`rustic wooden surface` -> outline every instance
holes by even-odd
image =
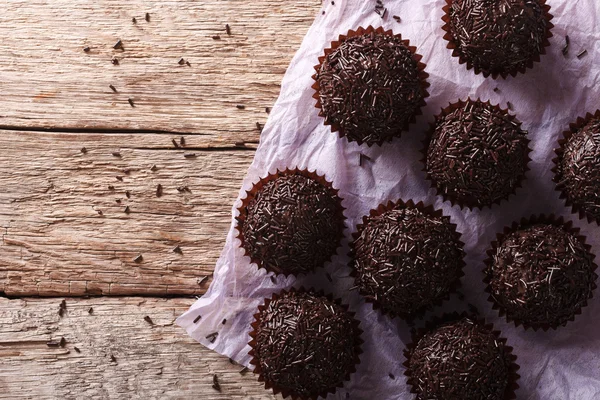
[[[225,358],[200,346],[184,334],[174,323],[175,318],[188,308],[194,300],[121,297],[91,299],[66,299],[66,310],[61,318],[58,313],[62,299],[36,299],[26,298],[15,300],[0,299],[0,399],[145,399],[186,398],[218,400],[229,399],[275,399],[256,380],[251,371],[240,375],[241,366],[232,364]],[[221,385],[221,393],[212,388],[215,373]],[[66,339],[63,347],[59,346],[62,338]],[[49,347],[53,342],[58,343],[55,347]],[[152,325],[144,318],[149,317]]]
[[[209,285],[200,279],[210,274],[223,244],[230,221],[230,210],[261,134],[255,123],[264,123],[277,96],[283,74],[320,6],[319,0],[284,2],[273,0],[130,0],[7,0],[0,3],[0,133],[0,338],[0,399],[31,398],[119,398],[273,399],[250,375],[239,375],[239,367],[194,342],[173,322]],[[212,389],[212,374],[219,375],[223,392]],[[48,340],[66,339],[66,347],[47,347]],[[66,297],[67,310],[63,318],[58,315],[59,303]],[[112,48],[120,38],[124,49]],[[225,23],[230,25],[231,35],[225,33]],[[148,314],[155,326],[143,320]],[[172,251],[179,244],[182,254]]]

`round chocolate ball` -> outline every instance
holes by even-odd
[[[544,223],[537,223],[530,226],[521,227],[507,234],[498,242],[486,269],[486,274],[492,299],[509,318],[528,327],[548,329],[564,325],[577,314],[591,296],[596,277],[594,270],[593,257],[581,240],[563,226]]]
[[[529,153],[527,133],[520,129],[520,123],[496,105],[470,100],[452,105],[443,111],[436,119],[429,143],[426,149],[426,170],[428,177],[436,187],[439,194],[459,205],[471,208],[489,206],[506,198],[513,193],[524,177],[529,159]]]
[[[567,139],[563,146],[562,153],[557,164],[557,174],[556,178],[559,187],[576,211],[581,211],[592,220],[600,221],[600,118],[594,118]]]
[[[379,144],[400,136],[401,131],[405,130],[419,112],[427,94],[422,69],[415,54],[406,41],[397,36],[382,31],[362,34],[345,38],[340,44],[325,56],[316,75],[321,112],[326,119],[326,123],[330,124],[349,140],[370,145]]]
[[[409,378],[408,382],[416,392],[418,400],[502,400],[513,382],[512,363],[511,349],[506,347],[504,340],[500,340],[492,330],[468,317],[465,317],[457,321],[443,324],[421,337],[409,354],[407,374]]]
[[[457,284],[463,273],[463,249],[454,225],[439,212],[434,212],[431,207],[423,208],[421,204],[416,205],[400,203],[389,205],[387,210],[378,209],[363,220],[363,224],[359,226],[352,245],[353,265],[356,285],[363,296],[386,314],[410,319],[446,298]]]
[[[290,395],[305,399],[321,396],[326,397],[326,392],[334,392],[355,370],[355,366],[359,361],[360,348],[361,342],[359,324],[347,310],[345,306],[313,292],[288,292],[284,291],[266,302],[265,306],[259,308],[251,335],[254,339],[250,344],[252,348],[253,363],[267,387],[283,392],[284,396]]]
[[[552,25],[549,21],[550,17],[547,13],[548,8],[540,0],[452,0],[449,5],[445,19],[448,33],[446,37],[451,43],[450,47],[454,48],[454,55],[459,57],[462,62],[467,62],[468,68],[474,68],[476,73],[482,72],[486,77],[491,75],[495,78],[499,75],[505,77],[510,74],[514,76],[518,72],[525,72],[526,67],[531,67],[534,61],[539,61],[539,56],[545,52],[544,48],[548,43],[549,31]]]
[[[241,208],[238,228],[243,247],[254,262],[266,269],[277,274],[294,275],[309,272],[321,266],[335,255],[343,234],[344,225],[343,208],[336,191],[324,179],[303,171],[289,170],[268,177],[259,182],[249,193]]]

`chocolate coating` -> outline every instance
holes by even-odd
[[[448,19],[449,32],[459,57],[475,69],[476,73],[483,72],[485,76],[491,75],[495,77],[499,75],[505,76],[520,71],[522,72],[543,54],[547,41],[550,24],[542,4],[537,0],[451,0],[448,12]]]
[[[462,274],[463,260],[462,245],[455,230],[448,217],[438,216],[413,207],[399,204],[381,214],[367,217],[364,223],[360,226],[353,244],[353,266],[355,270],[355,280],[361,294],[381,308],[382,312],[394,316],[398,315],[407,318],[411,318],[447,296]]]
[[[333,389],[344,382],[355,369],[360,351],[360,332],[357,321],[339,304],[312,292],[283,292],[280,297],[270,301],[264,310],[260,312],[257,318],[258,324],[255,329],[254,358],[262,376],[267,384],[280,390],[290,392],[302,398],[315,397]]]
[[[526,132],[520,129],[520,123],[499,107],[478,101],[469,100],[452,106],[436,117],[435,127],[426,151],[426,169],[428,176],[441,194],[453,201],[471,208],[489,206],[506,198],[513,193],[524,177],[527,168],[529,148]]]
[[[498,245],[492,257],[491,265],[486,269],[492,298],[506,313],[508,317],[535,328],[542,327],[556,327],[564,324],[578,312],[592,294],[595,278],[593,258],[584,245],[577,237],[562,227],[549,224],[540,223],[527,227],[523,227],[506,235]]]
[[[600,119],[594,118],[570,137],[564,145],[562,156],[557,164],[557,178],[560,188],[566,196],[568,200],[577,210],[581,210],[588,216],[596,220],[600,220]]]
[[[344,223],[341,202],[335,191],[314,179],[299,172],[292,171],[267,182],[261,189],[250,191],[250,201],[242,211],[246,216],[239,228],[243,238],[242,245],[253,260],[266,269],[275,273],[294,274],[306,273],[320,267],[334,255],[343,235]]]
[[[370,144],[382,143],[400,135],[401,131],[405,130],[420,108],[426,95],[418,65],[413,53],[405,41],[396,36],[380,33],[370,33],[347,38],[324,58],[316,77],[320,87],[319,94],[322,112],[328,123],[336,126],[351,141]]]
[[[417,343],[410,356],[408,371],[413,388],[417,391],[417,399],[422,400],[503,400],[509,384],[511,362],[510,351],[505,346],[504,341],[500,341],[493,332],[474,320],[466,317],[454,322],[444,324],[423,336]]]

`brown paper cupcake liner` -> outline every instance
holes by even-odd
[[[523,217],[520,221],[516,221],[510,226],[504,227],[503,232],[496,234],[496,240],[491,243],[490,247],[486,252],[487,257],[484,261],[485,266],[484,273],[485,276],[483,280],[486,286],[485,291],[489,295],[488,300],[492,305],[492,309],[497,310],[500,317],[504,317],[508,323],[513,323],[518,328],[521,324],[525,330],[532,329],[536,331],[539,329],[546,331],[550,329],[555,330],[560,326],[564,326],[570,321],[574,321],[576,315],[580,315],[582,311],[593,297],[596,286],[597,275],[594,271],[593,276],[592,290],[589,297],[567,322],[562,323],[548,324],[530,324],[512,316],[499,304],[494,300],[493,293],[491,286],[490,272],[493,265],[493,257],[499,246],[504,240],[507,235],[519,229],[525,228],[537,224],[549,224],[560,227],[577,238],[583,244],[585,249],[591,256],[593,271],[597,270],[597,266],[593,261],[596,255],[591,252],[591,246],[586,243],[586,237],[580,234],[580,229],[573,226],[572,221],[565,221],[563,217],[558,218],[553,214],[547,215],[542,214],[538,215],[533,215],[528,218]]]
[[[346,217],[344,215],[345,208],[341,205],[343,200],[339,195],[339,189],[334,189],[332,183],[326,180],[325,176],[318,175],[315,171],[311,171],[297,168],[291,169],[287,168],[284,170],[277,170],[277,172],[266,176],[253,185],[252,189],[246,192],[246,197],[242,199],[242,203],[238,209],[238,216],[235,217],[237,223],[235,227],[238,233],[236,237],[240,240],[240,246],[244,251],[244,255],[250,257],[252,263],[256,264],[259,269],[262,268],[277,275],[282,274],[286,276],[292,275],[297,276],[304,274],[302,273],[294,274],[290,272],[276,270],[269,266],[264,264],[260,258],[252,256],[247,249],[245,245],[245,238],[243,232],[243,226],[247,217],[247,208],[250,202],[256,195],[266,184],[283,176],[294,175],[300,175],[311,179],[319,183],[328,189],[330,194],[338,199],[336,216],[340,222],[339,233],[336,238],[337,242],[336,252],[333,252],[329,258],[320,267],[331,261],[339,249],[344,235]]]
[[[555,166],[550,170],[554,173],[553,180],[556,184],[555,188],[560,194],[559,198],[565,201],[566,207],[571,208],[572,213],[579,215],[579,219],[587,218],[588,223],[594,222],[600,226],[600,220],[587,212],[584,208],[577,205],[570,199],[567,193],[559,175],[559,165],[564,154],[564,147],[571,137],[580,130],[592,120],[596,119],[600,119],[600,110],[598,110],[593,114],[587,113],[585,117],[578,117],[576,122],[569,124],[569,130],[562,132],[562,138],[558,140],[558,147],[554,149],[556,156],[552,161]]]
[[[407,344],[404,353],[406,360],[403,365],[406,369],[404,374],[407,378],[407,383],[411,388],[410,392],[414,394],[418,393],[416,384],[415,384],[410,365],[412,354],[418,343],[423,337],[423,336],[444,324],[459,320],[466,317],[470,318],[485,328],[491,331],[496,336],[497,341],[504,344],[504,348],[511,362],[509,369],[508,381],[503,400],[512,400],[517,398],[516,393],[519,387],[518,381],[520,376],[517,372],[520,368],[516,361],[517,357],[513,352],[513,347],[506,345],[507,339],[501,336],[500,330],[494,330],[493,324],[485,322],[483,318],[464,312],[460,314],[456,312],[449,314],[445,314],[440,317],[435,317],[426,323],[425,328],[413,329],[411,343]]]
[[[355,318],[355,313],[350,311],[348,305],[341,302],[341,299],[334,299],[331,294],[325,294],[321,291],[317,291],[300,287],[299,289],[293,288],[273,294],[271,298],[265,298],[263,304],[258,307],[258,311],[253,315],[254,321],[251,325],[251,331],[249,335],[251,338],[249,345],[251,349],[248,354],[252,357],[250,364],[255,367],[253,371],[258,377],[258,382],[263,382],[266,390],[271,389],[275,395],[281,394],[283,398],[291,397],[294,400],[316,400],[319,398],[325,398],[330,394],[335,393],[339,388],[343,388],[343,383],[349,381],[351,374],[355,373],[357,368],[360,363],[360,354],[362,354],[362,345],[364,342],[361,338],[363,331],[359,327],[360,321]],[[336,386],[311,397],[302,396],[284,388],[279,387],[272,382],[266,380],[262,372],[260,361],[256,358],[255,353],[257,330],[261,322],[260,316],[262,311],[266,309],[271,302],[279,298],[283,295],[292,292],[299,292],[312,293],[317,296],[326,298],[343,308],[353,320],[354,330],[356,335],[354,344],[355,354],[355,358],[353,367],[347,374],[342,382]]]
[[[426,173],[426,178],[429,182],[431,187],[436,190],[436,195],[442,197],[445,202],[450,202],[452,206],[457,205],[462,209],[468,208],[469,210],[491,208],[494,204],[499,205],[503,201],[508,200],[511,196],[516,194],[517,189],[521,188],[527,173],[530,169],[529,164],[531,161],[530,154],[532,151],[530,144],[531,140],[526,136],[525,141],[527,148],[527,158],[525,164],[525,169],[522,175],[518,177],[518,181],[511,192],[491,204],[483,205],[475,204],[464,201],[458,197],[450,193],[444,193],[436,184],[427,169],[427,155],[429,146],[436,128],[436,124],[441,118],[446,116],[456,110],[465,106],[469,101],[476,102],[481,102],[490,106],[506,115],[507,118],[517,123],[520,129],[522,123],[517,119],[515,115],[510,114],[507,109],[501,108],[499,104],[493,105],[490,100],[484,102],[478,97],[475,101],[468,96],[467,100],[459,100],[455,103],[451,103],[446,107],[442,109],[440,114],[436,115],[433,123],[431,123],[425,139],[423,142],[422,155],[422,159],[420,160],[423,165],[422,171]]]
[[[405,320],[411,321],[422,318],[427,312],[439,306],[457,292],[461,285],[461,279],[464,275],[464,268],[466,265],[464,258],[466,254],[464,250],[464,243],[460,240],[461,234],[456,230],[457,225],[450,222],[450,217],[443,215],[442,210],[437,210],[431,205],[425,206],[422,201],[415,204],[412,199],[405,202],[400,199],[395,202],[389,201],[385,204],[380,204],[377,208],[370,210],[368,215],[363,216],[362,223],[357,224],[356,230],[352,234],[352,241],[350,244],[350,251],[348,255],[350,259],[349,265],[351,269],[350,276],[354,278],[356,285],[357,273],[355,263],[355,253],[354,244],[360,235],[367,223],[369,218],[376,217],[396,208],[411,208],[416,209],[425,214],[438,218],[446,218],[451,228],[454,232],[454,238],[460,247],[462,254],[460,262],[460,270],[456,279],[448,288],[448,292],[431,303],[412,314],[408,313],[395,313],[390,311],[384,310],[380,302],[374,299],[359,288],[359,292],[366,302],[372,304],[374,310],[377,310],[383,314],[393,318],[398,317]]]
[[[514,77],[519,73],[525,73],[527,69],[533,68],[534,63],[540,61],[540,56],[546,54],[546,47],[550,46],[549,40],[553,35],[551,31],[554,26],[550,21],[554,18],[550,11],[551,7],[546,4],[546,0],[538,0],[541,6],[547,23],[546,36],[539,53],[529,60],[526,65],[509,71],[504,71],[501,73],[492,73],[475,66],[461,55],[457,45],[452,34],[452,30],[450,24],[450,20],[449,11],[454,0],[446,0],[446,4],[442,9],[444,13],[442,20],[444,24],[441,29],[446,32],[443,37],[448,43],[446,47],[452,50],[452,56],[458,58],[459,64],[467,64],[467,70],[474,69],[475,74],[482,74],[486,78],[491,75],[493,79],[497,79],[500,75],[504,80],[510,75]]]
[[[398,129],[396,138],[400,136],[401,132],[408,130],[409,125],[416,122],[416,117],[422,114],[422,109],[426,104],[426,99],[429,95],[427,89],[430,85],[427,81],[429,75],[425,70],[426,64],[421,62],[422,56],[416,53],[416,46],[410,46],[409,40],[403,39],[401,34],[394,34],[392,30],[386,30],[382,27],[375,28],[371,25],[366,28],[360,27],[355,30],[349,30],[346,35],[340,35],[337,41],[331,42],[331,47],[324,50],[324,55],[318,58],[320,64],[313,66],[316,72],[312,77],[315,82],[311,87],[316,91],[312,96],[316,101],[315,107],[319,109],[319,116],[325,119],[324,124],[330,126],[333,133],[337,132],[340,138],[346,136],[341,126],[328,119],[326,115],[323,113],[322,106],[320,99],[320,87],[318,79],[318,75],[322,64],[328,55],[333,51],[339,47],[342,42],[349,38],[366,34],[373,33],[394,36],[400,39],[405,46],[410,50],[417,65],[422,88],[423,98],[418,108],[412,118],[403,126]],[[382,139],[377,142],[367,144],[370,148],[374,143],[380,146],[385,142],[391,142],[393,137],[386,139]],[[363,144],[363,140],[356,140],[359,146]],[[353,141],[353,139],[348,138],[348,141]]]

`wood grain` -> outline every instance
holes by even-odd
[[[255,122],[264,123],[267,117],[264,108],[272,105],[278,93],[282,76],[320,6],[320,0],[301,0],[290,2],[275,0],[238,1],[234,0],[197,1],[193,0],[5,0],[0,3],[0,68],[2,94],[0,101],[0,125],[26,127],[164,130],[208,135],[223,145],[232,145],[239,141],[256,142],[260,136]],[[120,38],[124,49],[112,48]],[[225,32],[225,23],[231,26],[231,36]],[[119,65],[112,65],[111,58],[119,59]],[[181,57],[191,65],[178,64]],[[145,21],[144,14],[149,12],[150,22]],[[239,104],[246,105],[243,111],[235,107]],[[133,99],[135,107],[129,105],[128,98]],[[108,86],[114,85],[116,94]]]
[[[188,337],[183,330],[174,324],[174,320],[193,302],[189,299],[128,298],[67,299],[65,314],[61,318],[58,313],[62,298],[9,300],[0,298],[0,399],[155,399],[194,398],[206,400],[231,399],[276,399],[255,380],[252,372],[240,374],[242,367],[230,364],[227,359],[205,348]],[[213,374],[217,374],[222,390],[218,392],[212,388]],[[59,342],[63,337],[66,341],[65,346],[48,347],[47,342]],[[152,325],[144,319],[147,315],[152,320]]]
[[[91,134],[48,132],[3,131],[0,144],[0,223],[2,238],[0,245],[0,290],[11,296],[154,295],[191,295],[203,293],[210,282],[198,283],[199,279],[211,273],[223,245],[231,219],[231,208],[246,170],[254,154],[252,149],[206,149],[204,136],[187,135],[184,140],[186,147],[181,147],[181,136],[150,134]],[[161,196],[156,195],[159,183],[162,188]],[[182,254],[172,251],[179,244]],[[173,139],[178,143],[179,148],[174,148]]]

